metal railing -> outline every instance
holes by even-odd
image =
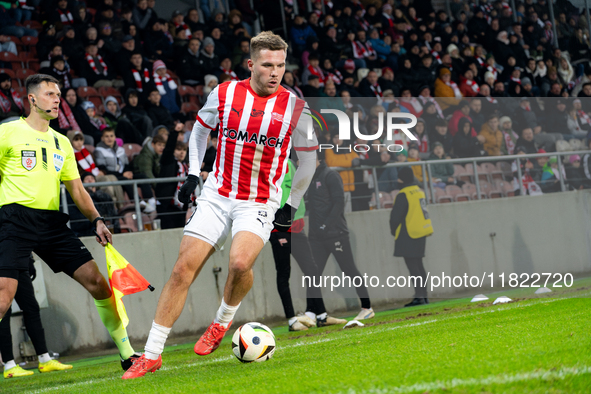
[[[381,209],[380,199],[379,180],[377,174],[378,170],[395,167],[421,166],[423,174],[422,189],[431,191],[426,196],[426,203],[431,204],[436,203],[435,192],[435,187],[432,181],[432,173],[431,166],[439,164],[473,164],[473,174],[464,174],[473,176],[476,189],[476,195],[478,200],[482,199],[482,192],[479,177],[478,162],[493,162],[502,161],[509,162],[521,159],[531,159],[556,156],[561,158],[565,156],[591,154],[587,149],[582,151],[552,152],[538,154],[491,156],[422,161],[410,162],[388,163],[382,166],[334,167],[330,168],[336,171],[351,171],[368,170],[372,172],[374,188],[371,194],[375,196],[376,209]],[[142,212],[138,190],[138,185],[144,184],[177,183],[186,179],[185,177],[170,177],[162,178],[131,180],[125,180],[114,182],[107,182],[85,183],[83,187],[97,187],[134,185],[133,201],[138,231],[145,231],[142,219]],[[63,213],[69,213],[66,190],[65,186],[61,184],[61,204]],[[566,191],[566,184],[563,175],[563,165],[562,160],[557,160],[560,185],[561,191]],[[516,171],[521,195],[526,195],[523,183],[523,174],[519,164]],[[200,194],[203,189],[203,182],[200,176],[199,186],[196,190],[196,196]]]
[[[411,162],[388,163],[382,166],[334,167],[330,168],[336,171],[347,171],[368,170],[372,171],[372,176],[375,190],[371,193],[375,195],[376,208],[380,210],[379,185],[377,171],[381,169],[396,167],[408,167],[421,166],[423,175],[423,190],[429,189],[430,193],[426,197],[427,204],[436,202],[431,173],[431,165],[444,164],[472,164],[474,173],[473,174],[477,197],[478,200],[482,199],[477,162],[495,162],[502,161],[509,162],[521,159],[534,159],[542,157],[550,157],[557,156],[562,158],[564,156],[591,154],[590,150],[581,150],[579,151],[557,152],[550,152],[538,154],[491,156],[434,160]],[[563,175],[563,165],[562,160],[557,160],[558,170],[560,176],[560,180],[561,191],[566,191],[566,184]],[[524,196],[525,192],[523,182],[523,174],[520,166],[518,164],[517,169],[517,176],[519,184],[520,194]]]

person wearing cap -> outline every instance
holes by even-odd
[[[398,170],[398,181],[401,185],[400,191],[396,196],[390,215],[390,227],[391,233],[395,238],[394,256],[403,258],[411,276],[419,277],[423,280],[415,282],[415,293],[412,301],[404,306],[409,307],[428,304],[427,291],[427,275],[422,260],[425,255],[426,238],[433,233],[433,228],[426,205],[426,198],[424,193],[415,183],[413,171],[408,167],[404,167]]]
[[[17,120],[20,116],[24,115],[24,105],[21,97],[12,87],[12,81],[9,75],[5,73],[0,73],[0,123],[8,122],[13,120]]]
[[[445,112],[453,111],[463,97],[457,84],[451,80],[451,73],[448,68],[442,67],[439,72],[439,76],[435,82],[435,96],[442,110]]]
[[[513,155],[514,154],[517,141],[519,139],[519,135],[513,130],[511,118],[507,116],[502,116],[499,120],[499,124],[503,137],[503,145],[501,149],[503,154]]]
[[[205,37],[202,44],[200,53],[200,57],[203,62],[201,66],[203,73],[208,74],[212,74],[216,71],[219,66],[220,61],[218,57],[215,53],[215,43],[211,37]]]
[[[319,97],[321,96],[319,86],[320,88],[320,84],[319,77],[316,75],[310,75],[308,78],[308,83],[301,88],[304,97]]]
[[[161,104],[172,114],[177,114],[180,110],[180,96],[178,93],[178,86],[169,74],[168,75],[166,64],[161,60],[156,60],[153,64],[153,80],[161,96]]]
[[[563,165],[561,173],[558,169],[557,157],[551,157],[548,161],[544,166],[541,178],[540,186],[545,194],[546,193],[558,192],[561,191],[561,186],[560,181],[561,175],[564,183],[568,185],[566,176]]]
[[[131,35],[127,34],[122,37],[121,42],[121,48],[116,54],[116,59],[130,59],[132,54],[136,51],[136,43],[134,38]],[[117,70],[119,75],[125,75],[128,70],[128,63],[124,61],[121,61],[116,63]],[[141,55],[141,47],[137,48]]]
[[[171,22],[170,31],[173,36],[177,36],[177,32],[181,30],[185,32],[185,37],[187,40],[192,38],[192,34],[191,30],[184,20],[185,18],[183,14],[180,10],[175,10],[172,14],[171,18]]]

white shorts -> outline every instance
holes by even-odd
[[[266,204],[250,201],[230,199],[222,196],[215,192],[206,189],[197,200],[197,208],[184,227],[184,235],[191,236],[202,240],[212,245],[216,250],[220,250],[226,240],[231,226],[233,238],[239,231],[247,231],[258,235],[265,243],[269,240],[270,234],[274,227],[273,224],[275,209]]]

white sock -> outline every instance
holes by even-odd
[[[7,361],[4,366],[4,370],[8,370],[13,368],[17,366],[17,365],[14,360],[9,360],[11,361]]]
[[[289,319],[288,320],[288,325],[290,326],[296,322],[297,321],[297,317],[293,316],[295,317],[293,317]]]
[[[38,355],[38,360],[40,363],[44,363],[50,361],[52,359],[49,355],[48,353],[45,353],[41,355]]]
[[[227,328],[229,324],[233,319],[236,312],[240,305],[235,306],[231,306],[227,305],[223,299],[222,300],[221,304],[217,312],[214,322],[221,325],[225,328]]]
[[[309,317],[310,319],[315,320],[316,320],[316,314],[310,311],[306,311],[308,312],[305,312],[305,315]]]
[[[324,313],[317,315],[316,314],[316,318],[322,320],[326,318],[327,317],[327,313],[325,311]]]
[[[153,197],[148,200],[148,204],[149,204],[155,207],[156,205],[156,201],[155,197]]]
[[[153,321],[152,325],[147,342],[145,346],[145,357],[151,360],[156,360],[162,354],[166,340],[172,328],[165,327],[156,323]]]

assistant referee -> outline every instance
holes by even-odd
[[[126,330],[120,319],[108,284],[100,272],[91,254],[67,225],[69,216],[59,211],[60,181],[64,183],[78,209],[96,226],[97,242],[104,246],[113,238],[81,182],[73,149],[68,139],[49,127],[49,122],[57,117],[61,96],[57,79],[49,75],[37,74],[28,77],[25,82],[31,112],[29,116],[0,125],[0,321],[11,305],[16,292],[20,273],[28,270],[30,253],[34,251],[56,273],[63,272],[79,282],[93,297],[102,321],[119,349],[123,369],[129,368],[135,358],[139,357],[130,346]]]

